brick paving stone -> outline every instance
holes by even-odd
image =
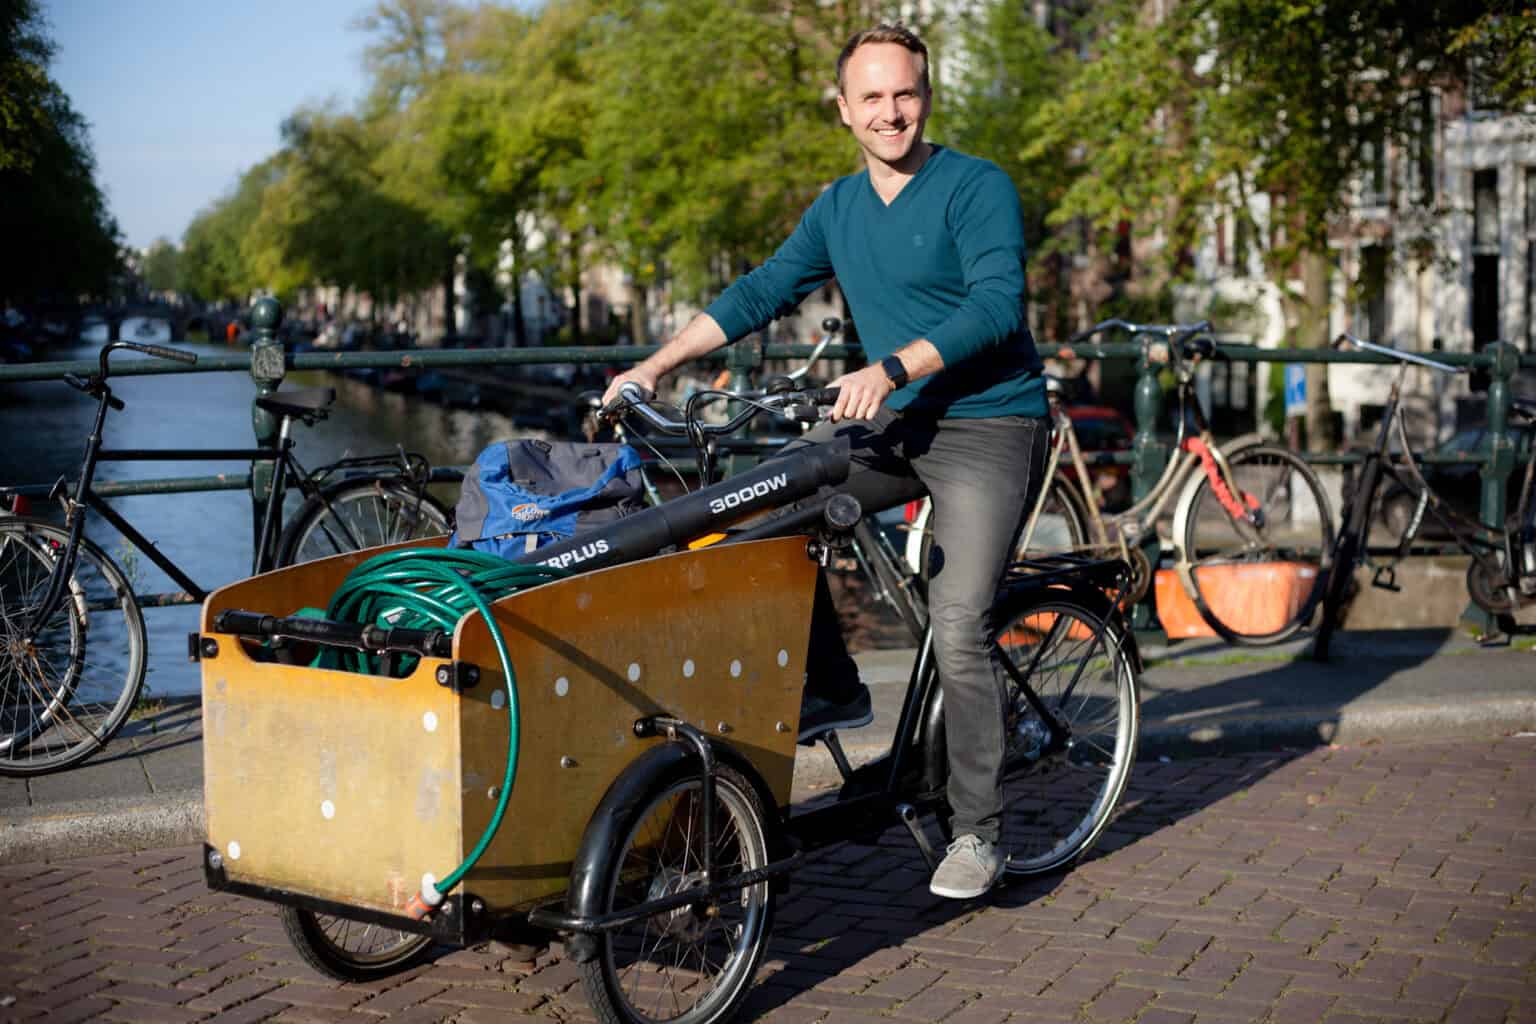
[[[1015,1024],[1134,1020],[1139,1024],[1285,1022],[1536,1020],[1536,743],[1508,738],[1482,742],[1361,747],[1137,765],[1130,807],[1095,854],[1064,877],[1013,887],[985,901],[956,904],[930,897],[910,841],[896,828],[871,845],[845,844],[795,878],[745,1019],[811,1022],[942,1019],[945,1024]],[[224,1014],[319,1024],[472,1024],[479,1020],[593,1020],[572,966],[554,951],[516,970],[491,947],[448,953],[416,971],[365,986],[332,984],[300,962],[267,904],[204,891],[195,847],[133,856],[0,868],[0,887],[17,896],[0,911],[0,989],[19,996],[15,1014],[58,1010],[46,1019],[182,1020]]]

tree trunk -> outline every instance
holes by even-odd
[[[450,337],[456,334],[455,311],[456,298],[455,293],[456,263],[455,255],[450,253],[443,278],[444,296],[444,315],[445,337]]]
[[[579,251],[579,243],[573,235],[570,248],[570,276],[573,300],[570,345],[583,345],[583,325],[581,275],[581,265]]]
[[[646,344],[648,340],[648,308],[647,304],[648,294],[646,286],[636,279],[631,288],[630,321],[630,343],[636,345]]]
[[[1298,313],[1296,341],[1300,348],[1326,347],[1331,339],[1327,338],[1330,304],[1328,255],[1324,252],[1307,252],[1301,256],[1303,293]],[[1334,434],[1331,404],[1328,387],[1328,364],[1307,364],[1307,410],[1306,419],[1308,448],[1312,451],[1329,451],[1335,448],[1339,440]]]
[[[511,234],[513,264],[511,285],[513,317],[513,335],[517,347],[527,347],[528,341],[522,287],[524,250],[521,233],[514,221]]]

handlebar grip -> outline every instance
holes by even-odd
[[[198,360],[197,354],[163,346],[135,343],[131,343],[131,347],[152,356],[195,365]]]
[[[1347,333],[1342,333],[1333,340],[1331,347],[1335,349],[1341,350],[1349,346],[1353,341]]]
[[[804,394],[806,400],[818,406],[829,406],[835,404],[840,393],[840,388],[831,387],[807,390]]]

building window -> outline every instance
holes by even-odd
[[[1435,158],[1437,130],[1437,120],[1435,114],[1435,98],[1432,92],[1425,90],[1418,96],[1415,129],[1413,142],[1414,152],[1413,178],[1417,200],[1425,205],[1433,205],[1437,195]]]
[[[1524,224],[1526,243],[1525,321],[1525,347],[1527,352],[1536,353],[1536,167],[1526,167],[1524,178],[1525,193]]]
[[[1499,338],[1499,295],[1498,286],[1500,245],[1499,228],[1498,173],[1496,169],[1475,170],[1473,177],[1473,250],[1471,323],[1474,350]]]
[[[1368,207],[1386,205],[1389,200],[1387,184],[1388,180],[1388,160],[1384,132],[1379,122],[1373,122],[1363,126],[1361,148],[1361,204]]]
[[[1361,248],[1359,274],[1357,285],[1360,301],[1357,322],[1362,329],[1362,337],[1379,344],[1388,344],[1386,314],[1387,251],[1382,245],[1369,245]]]

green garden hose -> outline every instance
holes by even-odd
[[[354,568],[334,594],[326,613],[327,619],[389,628],[442,629],[451,632],[463,616],[475,610],[484,619],[498,656],[505,681],[508,719],[508,741],[505,771],[496,808],[483,834],[463,862],[439,880],[424,875],[421,891],[408,903],[407,912],[417,919],[426,917],[477,862],[501,826],[515,777],[519,734],[519,709],[514,672],[504,638],[492,614],[489,604],[519,590],[567,577],[569,572],[545,566],[513,564],[498,556],[469,550],[437,549],[403,549],[373,557]],[[364,652],[348,652],[341,667],[363,672],[376,672],[379,659]],[[400,675],[409,671],[409,664],[393,666]]]

